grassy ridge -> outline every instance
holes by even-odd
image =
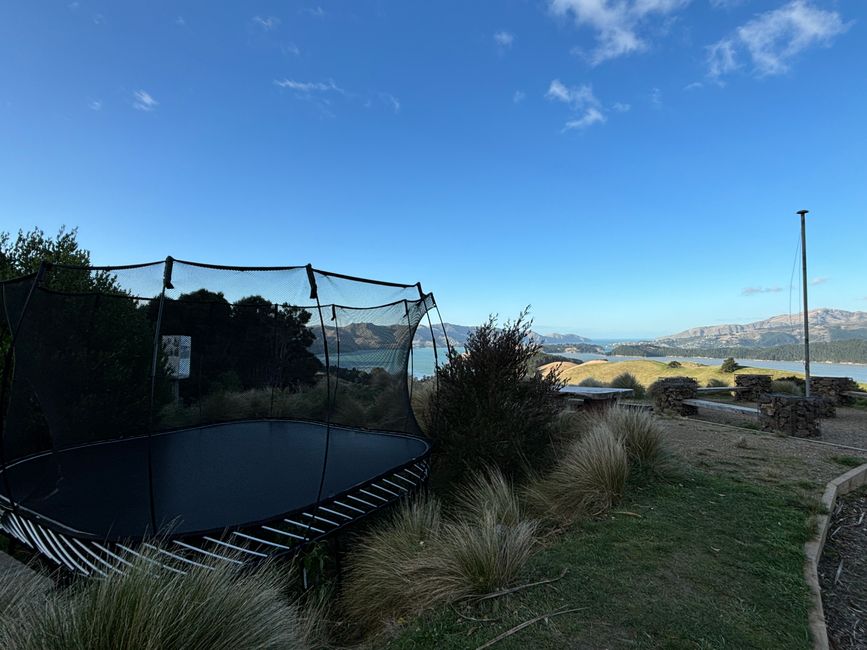
[[[528,619],[563,608],[582,608],[577,612],[539,622],[497,644],[503,650],[599,647],[614,648],[810,648],[807,625],[807,589],[802,577],[802,547],[808,532],[809,507],[789,489],[751,485],[734,478],[713,476],[688,469],[668,482],[632,488],[621,505],[604,518],[584,521],[533,559],[528,581],[557,576],[567,567],[568,573],[553,585],[534,588],[464,610],[463,616],[444,608],[411,625],[389,648],[404,650],[436,647],[443,649],[474,648]]]
[[[803,375],[789,371],[745,367],[733,373],[723,373],[719,366],[710,366],[689,362],[682,362],[681,367],[671,368],[665,363],[651,360],[635,360],[597,363],[569,364],[550,364],[540,368],[544,372],[551,368],[561,368],[561,377],[571,384],[579,384],[583,379],[591,378],[607,383],[623,372],[633,374],[645,388],[661,377],[687,376],[695,379],[704,387],[710,379],[716,379],[724,382],[728,385],[734,385],[734,374],[770,374],[774,379]]]

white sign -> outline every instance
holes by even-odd
[[[172,376],[177,379],[189,378],[190,374],[191,336],[175,335],[162,336],[162,341],[164,352],[167,358],[166,366]]]

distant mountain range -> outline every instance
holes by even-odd
[[[761,348],[803,343],[803,326],[802,313],[790,315],[786,314],[747,324],[730,324],[692,328],[679,333],[654,339],[654,343],[664,346],[688,349],[700,349],[730,347]],[[867,338],[867,312],[855,312],[836,309],[821,308],[809,311],[810,336],[811,342],[828,342]]]
[[[544,335],[531,330],[531,336],[538,341],[548,344],[562,345],[583,343],[587,343],[591,340],[576,334],[564,334],[556,333]],[[464,346],[469,335],[475,328],[475,326],[458,325],[450,323],[443,323],[444,328],[452,346]],[[415,339],[415,346],[428,347],[432,346],[430,330],[425,320],[418,329]],[[445,346],[445,339],[443,335],[443,328],[436,321],[433,325],[436,346]]]

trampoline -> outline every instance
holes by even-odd
[[[430,442],[421,434],[411,406],[412,340],[423,320],[430,329],[434,297],[417,285],[387,283],[329,273],[308,266],[271,268],[218,267],[167,258],[164,262],[120,267],[77,267],[43,264],[37,273],[0,283],[5,326],[0,335],[4,347],[0,444],[0,530],[65,568],[89,576],[121,571],[147,546],[166,568],[177,571],[218,559],[236,563],[292,552],[406,496],[427,482]]]

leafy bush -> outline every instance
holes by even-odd
[[[549,445],[551,430],[558,411],[558,392],[563,384],[556,373],[530,374],[526,370],[532,358],[540,352],[541,346],[529,338],[531,324],[525,311],[514,321],[497,328],[495,316],[472,332],[466,341],[464,354],[450,353],[448,363],[438,370],[438,394],[432,404],[427,429],[436,442],[434,476],[444,484],[454,486],[472,471],[484,466],[497,466],[509,477],[522,476],[531,468],[544,462]]]
[[[728,373],[733,373],[742,367],[736,362],[734,358],[728,357],[722,362],[721,367],[721,372]]]
[[[712,378],[707,381],[706,386],[709,387],[726,387],[730,385],[726,382],[722,380],[714,378]]]
[[[644,469],[659,470],[667,460],[667,455],[662,439],[663,433],[656,417],[650,412],[621,408],[613,408],[608,410],[601,423],[610,430],[624,445],[629,459],[637,466]]]
[[[667,364],[667,367],[674,369],[683,367],[682,366],[682,365],[679,361],[673,360]]]
[[[585,387],[594,387],[598,388],[607,387],[605,383],[595,379],[591,377],[587,377],[578,384],[578,386]]]
[[[633,390],[635,398],[644,398],[646,392],[645,387],[639,382],[635,376],[627,372],[625,372],[618,375],[611,380],[610,385],[613,388],[621,388]]]
[[[558,520],[570,522],[584,515],[599,515],[608,510],[622,495],[629,472],[629,458],[623,443],[604,423],[598,423],[588,435],[572,444],[565,452],[551,472],[528,489],[529,498],[537,510]]]
[[[286,597],[287,575],[274,567],[242,572],[224,564],[207,569],[194,569],[185,575],[154,572],[150,557],[134,562],[126,575],[114,574],[99,580],[82,581],[63,591],[57,591],[16,609],[0,623],[0,647],[18,650],[66,650],[70,648],[102,648],[116,650],[155,650],[163,648],[207,648],[216,650],[242,648],[286,648],[301,649],[314,647],[317,630],[316,617]]]

